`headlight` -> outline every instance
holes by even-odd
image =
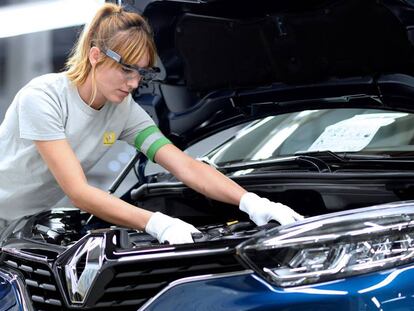
[[[414,202],[406,202],[399,204],[390,204],[339,213],[334,213],[321,217],[310,218],[302,224],[297,224],[272,230],[260,237],[251,239],[238,246],[237,251],[242,260],[270,282],[282,287],[296,286],[326,281],[369,272],[381,270],[405,264],[414,260]]]
[[[104,255],[104,248],[105,238],[101,236],[102,237],[91,237],[80,247],[76,251],[67,262],[64,267],[66,284],[71,302],[77,304],[83,303],[103,263]]]

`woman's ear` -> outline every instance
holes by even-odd
[[[95,66],[99,59],[101,51],[100,50],[98,47],[94,46],[95,47],[91,47],[89,51],[89,60],[93,68]]]

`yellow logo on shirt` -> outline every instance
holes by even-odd
[[[105,146],[109,146],[114,144],[116,140],[116,136],[115,132],[111,131],[107,132],[104,132],[103,139],[103,143]]]

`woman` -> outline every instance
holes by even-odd
[[[3,153],[0,162],[0,217],[7,221],[52,207],[66,194],[75,206],[111,223],[144,230],[162,242],[179,243],[192,243],[191,233],[198,231],[191,225],[158,212],[154,213],[131,205],[88,184],[85,174],[104,154],[117,138],[134,145],[150,159],[161,165],[190,187],[214,199],[239,206],[256,224],[261,225],[273,219],[285,224],[303,218],[285,205],[271,202],[247,191],[214,169],[189,157],[165,138],[148,115],[133,100],[130,94],[144,78],[151,74],[150,67],[154,65],[156,53],[150,29],[145,20],[139,14],[124,11],[122,7],[112,4],[105,4],[97,13],[91,23],[85,29],[68,60],[66,72],[46,75],[35,78],[19,91],[8,110],[0,129],[0,149]]]

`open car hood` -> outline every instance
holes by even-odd
[[[414,109],[409,99],[414,97],[414,54],[413,45],[414,5],[411,1],[397,0],[380,1],[338,0],[257,1],[253,3],[229,0],[223,1],[140,1],[129,2],[147,18],[153,29],[159,56],[160,75],[154,84],[139,89],[135,98],[159,124],[162,131],[181,147],[185,147],[194,141],[221,129],[261,115],[314,108],[341,107],[371,107],[410,110]]]

